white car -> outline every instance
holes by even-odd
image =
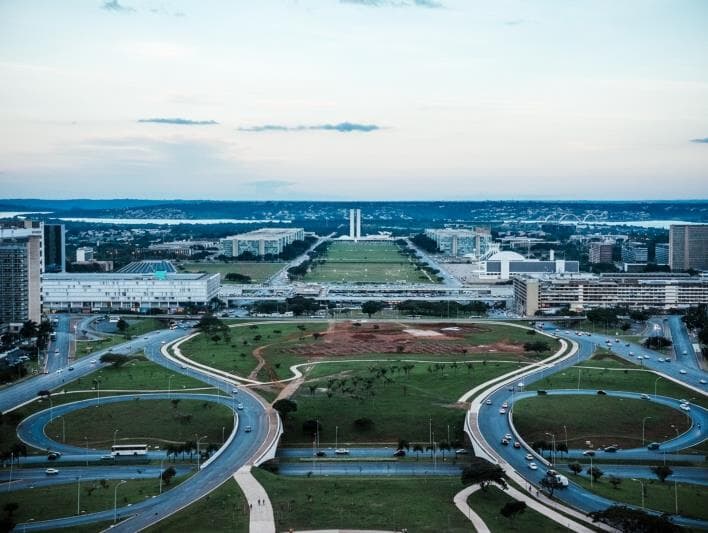
[[[506,414],[506,409],[502,408],[499,409],[499,414],[503,415]]]
[[[95,359],[92,359],[90,362],[91,365],[95,365],[97,363]]]
[[[538,467],[535,462],[532,462],[528,464],[528,467],[532,470],[537,470],[538,468]]]
[[[632,351],[631,351],[629,351],[629,356],[632,356],[633,358],[634,354]]]
[[[679,372],[684,375],[687,373],[686,370],[682,369]]]
[[[701,384],[705,384],[707,383],[705,379],[700,379],[699,382]]]
[[[487,404],[485,405],[492,405],[492,401],[489,399],[487,399],[485,403]]]
[[[503,408],[505,409],[508,408],[508,402],[503,402],[502,407]]]
[[[62,373],[62,369],[57,369],[59,370],[56,370],[57,375],[58,374]]]
[[[690,406],[687,404],[682,404],[678,407],[683,410],[686,411],[690,411]]]
[[[506,434],[505,434],[504,438],[506,438],[508,440],[512,440],[512,435],[508,433]]]
[[[237,406],[238,411],[239,410],[243,410],[244,408],[243,404],[241,403],[240,402]]]
[[[533,455],[529,453],[525,456],[526,460],[531,461],[533,460]]]
[[[45,474],[48,475],[57,475],[59,472],[59,470],[54,468],[48,468],[45,470]]]

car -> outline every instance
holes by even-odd
[[[683,355],[687,355],[688,354],[687,350],[683,350]]]
[[[616,445],[609,445],[611,446],[606,446],[604,449],[605,452],[608,452],[613,453],[618,451],[619,447]]]
[[[526,454],[525,459],[529,461],[532,461],[534,457],[533,456],[533,455],[529,453],[530,454]]]
[[[509,433],[508,433],[504,435],[504,439],[505,438],[508,440],[512,440],[512,435]]]
[[[620,343],[620,341],[617,337],[615,340],[615,343]]]
[[[60,353],[58,349],[57,348],[54,352],[55,355],[58,355]]]
[[[467,449],[462,448],[460,449],[455,450],[455,454],[462,455],[466,455],[469,453]]]
[[[492,405],[492,401],[489,399],[487,399],[485,403],[487,404],[485,405]]]
[[[73,371],[74,369],[73,365],[72,367],[71,365],[68,369],[68,371]]]
[[[517,441],[515,441],[513,445],[513,446],[515,449],[519,449],[521,448],[521,444]]]
[[[238,389],[234,388],[234,390],[233,388],[231,392],[232,394],[233,395],[238,394]]]
[[[47,459],[50,460],[56,460],[60,458],[62,454],[60,453],[62,452],[49,452],[47,456]]]
[[[680,374],[684,375],[688,372],[684,369],[682,369],[678,372],[680,372]]]
[[[326,452],[322,450],[318,450],[315,454],[315,456],[320,457],[324,457],[326,456]]]
[[[671,359],[668,357],[667,357],[663,360],[668,363],[669,362],[671,362]]]
[[[630,345],[630,343],[625,343],[625,347],[629,347]]]
[[[652,442],[646,447],[650,450],[655,450],[659,448],[660,447],[660,443],[656,442]]]
[[[502,415],[506,414],[506,409],[502,408],[499,409],[499,414],[503,414]]]
[[[180,364],[180,368],[183,369],[187,369],[186,365],[182,364],[181,366]]]
[[[405,457],[406,453],[405,450],[401,449],[397,450],[393,453],[394,458],[395,457]]]
[[[501,440],[501,444],[507,446],[509,442],[506,438],[502,438]]]
[[[628,354],[633,357],[634,355],[635,354],[631,351],[629,351]]]
[[[607,393],[603,390],[598,390],[597,393],[599,395],[606,395]]]
[[[534,462],[530,462],[529,464],[528,462],[528,467],[532,470],[537,470],[538,468],[537,464]]]
[[[240,402],[237,406],[238,411],[239,410],[243,410],[244,408],[243,404],[241,403]]]
[[[62,373],[63,370],[61,369],[57,369],[59,370],[56,370],[57,375],[58,374]]]
[[[686,411],[690,411],[690,406],[687,404],[682,404],[678,407],[683,410]]]
[[[48,475],[57,475],[59,472],[59,470],[54,468],[48,468],[45,470],[45,474]]]
[[[115,460],[115,457],[109,454],[107,455],[102,455],[100,458],[101,461],[106,461]]]
[[[92,359],[90,362],[91,365],[95,365],[97,363],[95,359]]]
[[[680,399],[679,402],[681,404],[687,404],[688,402],[688,400],[686,399]]]
[[[650,398],[648,394],[642,393],[640,396],[641,399],[649,400]]]
[[[588,456],[590,457],[595,456],[596,452],[593,450],[585,450],[583,453],[584,456]]]
[[[246,433],[250,433],[252,430],[252,426],[249,425],[244,427],[246,428],[244,429]]]
[[[504,401],[506,402],[503,402],[502,407],[503,408],[505,409],[508,408],[508,402]]]
[[[162,345],[166,344],[166,342],[167,341],[163,340],[161,342]]]
[[[700,379],[699,382],[701,384],[705,384],[708,382],[704,379]]]

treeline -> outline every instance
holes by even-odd
[[[489,309],[489,305],[483,302],[475,301],[463,304],[455,301],[446,302],[442,301],[427,301],[407,300],[397,304],[395,308],[401,312],[412,315],[435,316],[451,316],[461,314],[470,315],[485,315]]]
[[[708,344],[708,305],[702,304],[696,307],[690,308],[685,314],[682,319],[688,328],[696,333],[696,335],[701,344]]]
[[[251,308],[251,312],[257,314],[282,314],[288,312],[292,312],[294,316],[300,316],[306,313],[311,314],[321,309],[322,305],[317,301],[311,298],[307,298],[300,296],[296,296],[282,301],[261,301],[255,302]]]
[[[423,233],[421,233],[416,235],[410,239],[413,243],[421,249],[428,253],[438,253],[440,252],[435,241]]]
[[[291,281],[302,279],[316,264],[320,264],[324,262],[324,258],[331,243],[331,241],[326,241],[321,243],[307,254],[308,258],[298,265],[287,269],[288,276]]]

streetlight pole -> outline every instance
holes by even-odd
[[[675,491],[675,514],[678,515],[678,496],[677,485],[677,481],[678,480],[674,479]]]
[[[654,394],[655,400],[657,397],[657,385],[659,380],[663,378],[660,376],[655,379]]]
[[[654,418],[650,416],[646,416],[648,417],[644,417],[642,423],[642,446],[644,446],[645,442],[645,424],[646,420]]]
[[[636,481],[640,483],[641,487],[641,507],[643,511],[645,507],[644,490],[644,483],[641,479],[633,478],[631,480]]]
[[[591,491],[593,488],[593,482],[594,478],[592,474],[593,472],[593,462],[592,455],[590,455],[590,477]]]
[[[171,397],[171,380],[174,376],[174,374],[173,374],[168,377],[168,399],[172,398]]]
[[[200,466],[200,441],[205,438],[207,438],[206,434],[203,436],[196,439],[197,449],[197,469],[199,472]]]
[[[117,490],[120,485],[124,484],[128,482],[124,480],[122,480],[117,484],[116,485],[114,491],[114,518],[113,523],[115,524],[117,521]]]
[[[8,491],[9,493],[12,485],[12,478],[14,459],[14,452],[11,452],[11,457],[10,472],[10,476],[8,486]]]
[[[568,441],[567,426],[565,425],[563,425],[565,436],[565,440],[566,452],[567,454]]]
[[[161,459],[160,464],[159,484],[159,494],[163,493],[162,492],[163,472],[163,467],[164,459]]]
[[[119,431],[119,429],[115,429],[114,431],[113,442],[114,447],[116,444],[116,438],[117,434]]]
[[[86,436],[83,438],[85,439],[86,453],[86,466],[88,466],[88,437]]]
[[[555,466],[556,448],[555,439],[555,435],[554,433],[546,432],[545,434],[552,437],[552,466]]]
[[[77,477],[77,516],[80,515],[80,486],[81,476]]]
[[[50,422],[53,422],[53,403],[51,397],[51,395],[48,395],[47,397],[50,403]]]

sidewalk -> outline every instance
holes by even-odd
[[[457,508],[471,521],[474,528],[478,533],[490,533],[489,529],[479,515],[474,512],[474,511],[467,503],[469,496],[481,488],[479,485],[473,485],[465,488],[454,496],[453,500]]]
[[[250,508],[249,521],[249,533],[275,533],[276,529],[274,519],[273,509],[269,498],[265,490],[251,473],[251,465],[245,465],[236,472],[233,476],[243,492],[246,498]]]

